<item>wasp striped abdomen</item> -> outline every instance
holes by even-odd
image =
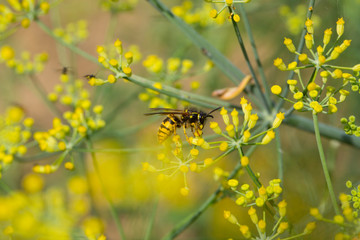
[[[184,110],[165,108],[154,108],[150,109],[157,112],[144,113],[146,115],[158,115],[156,114],[164,115],[168,115],[163,121],[160,126],[158,132],[158,140],[160,144],[167,139],[171,135],[176,133],[176,128],[183,127],[184,131],[187,141],[191,144],[188,137],[185,129],[190,127],[193,134],[198,136],[202,134],[201,130],[204,128],[206,118],[213,118],[211,113],[221,108],[219,107],[207,113],[193,109],[184,109]]]
[[[161,143],[165,140],[171,135],[176,132],[176,128],[177,128],[181,127],[182,123],[180,119],[177,117],[173,115],[169,115],[168,117],[164,119],[159,128],[158,133],[158,139],[159,143]]]

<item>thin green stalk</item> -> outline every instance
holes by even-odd
[[[252,170],[248,164],[245,168],[245,169],[247,172],[249,176],[257,187],[260,188],[262,185],[259,180],[256,176],[254,172]],[[244,156],[242,149],[241,150],[240,146],[237,146],[237,149],[239,153],[240,159]],[[255,144],[254,146],[256,146]]]
[[[252,32],[249,21],[248,20],[246,12],[243,4],[239,4],[239,8],[241,16],[241,21],[244,25],[251,45],[255,60],[258,67],[259,74],[262,82],[263,88],[265,89],[265,93],[268,101],[270,99],[271,93],[269,85],[267,81],[265,73],[260,59]]]
[[[360,138],[359,138],[345,134],[344,130],[342,129],[336,128],[323,123],[319,123],[319,128],[321,136],[336,140],[345,143],[349,144],[355,147],[360,148]],[[295,127],[298,129],[304,130],[308,132],[314,133],[314,128],[313,121],[310,119],[297,115],[286,116],[283,122],[288,125],[291,126]]]
[[[319,129],[318,120],[317,114],[313,114],[313,119],[315,132],[316,140],[320,157],[321,162],[324,174],[328,189],[330,197],[334,210],[337,215],[341,213],[337,204],[336,198],[332,184],[325,156],[321,141],[321,137]]]
[[[153,90],[166,95],[169,96],[177,98],[177,99],[186,101],[196,105],[208,108],[214,108],[219,106],[223,106],[226,108],[231,108],[229,109],[235,108],[240,109],[240,106],[237,106],[227,102],[209,97],[199,95],[174,88],[173,87],[164,85],[161,89],[154,87],[153,84],[154,82],[136,75],[132,75],[131,77],[123,77],[126,79],[140,86],[147,88],[149,88]]]
[[[255,71],[251,63],[248,55],[243,41],[241,35],[240,31],[237,24],[234,20],[232,16],[231,18],[232,22],[235,33],[239,44],[246,62],[253,78],[258,91],[263,103],[263,105],[270,114],[271,111],[270,102],[269,96],[265,96],[261,89],[262,89],[255,73]],[[231,7],[229,7],[229,12],[232,12]]]
[[[8,185],[8,184],[5,183],[3,179],[0,179],[0,187],[3,191],[4,193],[9,194],[13,191],[12,190]]]
[[[278,178],[283,182],[284,171],[283,166],[283,155],[281,142],[280,133],[279,129],[275,129],[275,133],[276,147],[277,151],[278,169]]]
[[[50,153],[46,152],[42,152],[40,153],[32,156],[22,157],[15,157],[15,160],[22,163],[34,161],[44,160],[49,157],[50,157],[61,154],[59,153],[61,152],[54,152]]]
[[[115,222],[117,230],[118,230],[120,237],[121,240],[126,240],[122,225],[117,214],[115,207],[106,189],[105,185],[101,176],[100,171],[99,165],[97,161],[95,152],[91,152],[93,163],[94,168],[99,180],[103,193],[106,199],[109,204],[110,208],[110,212]],[[92,143],[88,138],[86,142],[88,148],[93,149]]]
[[[159,200],[157,199],[153,206],[152,213],[150,219],[149,224],[146,231],[145,235],[144,240],[150,240],[151,234],[152,228],[153,230],[153,225],[155,220],[158,204]]]

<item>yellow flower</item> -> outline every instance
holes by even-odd
[[[244,168],[245,167],[249,164],[249,158],[247,156],[243,156],[242,158],[241,156],[241,164]]]
[[[275,128],[279,127],[282,122],[284,119],[285,118],[284,113],[280,112],[276,115],[276,117],[273,123],[272,127]]]
[[[285,38],[284,41],[284,43],[288,49],[291,53],[295,53],[296,49],[291,39],[289,38]]]
[[[282,59],[280,58],[276,58],[274,61],[274,66],[276,66],[279,70],[284,71],[286,70],[286,66]]]
[[[282,90],[282,89],[279,85],[275,85],[271,87],[271,92],[276,95],[280,95]]]
[[[230,179],[229,181],[228,179],[228,184],[230,187],[234,187],[238,186],[239,182],[238,184],[238,180],[234,179]]]
[[[254,224],[257,224],[258,222],[258,217],[256,213],[256,209],[252,207],[250,207],[250,209],[248,211],[248,215],[250,216],[251,220]]]
[[[343,35],[344,31],[344,27],[345,21],[344,22],[343,18],[339,18],[337,22],[336,21],[337,25],[336,28],[337,34],[339,37]]]
[[[22,185],[25,191],[29,193],[34,193],[39,192],[43,189],[44,183],[44,182],[43,178],[39,175],[34,173],[30,173],[24,177],[22,181]]]
[[[11,47],[6,45],[6,46],[1,47],[0,51],[0,55],[1,59],[5,60],[6,61],[13,59],[15,55],[15,51]]]
[[[269,143],[271,140],[275,138],[275,132],[272,130],[269,131],[268,130],[265,136],[264,136],[261,143],[264,145]]]
[[[230,213],[232,212],[228,211],[224,211],[224,218],[230,222],[230,223],[238,225],[238,221],[234,215]]]
[[[310,49],[312,48],[313,44],[313,38],[312,34],[307,33],[304,38],[305,38],[305,43],[307,48]]]
[[[239,22],[240,20],[240,16],[237,14],[235,14],[233,15],[233,19],[235,22]]]
[[[329,43],[331,38],[332,32],[331,28],[329,28],[325,30],[324,33],[323,41],[324,45],[327,45]]]

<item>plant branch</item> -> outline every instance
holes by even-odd
[[[337,204],[336,198],[329,173],[327,163],[325,157],[324,151],[322,146],[321,137],[318,125],[318,119],[317,114],[313,114],[313,120],[315,132],[315,135],[319,153],[322,166],[324,174],[328,189],[330,197],[335,213],[339,216],[340,212],[339,208]]]
[[[255,71],[251,63],[248,55],[239,29],[237,24],[234,20],[233,16],[232,14],[231,19],[236,36],[241,49],[244,57],[255,83],[257,89],[261,99],[267,111],[267,112],[271,112],[270,101],[269,96],[265,96],[261,89],[262,89],[255,73]],[[230,14],[232,12],[231,7],[229,7],[228,6]]]

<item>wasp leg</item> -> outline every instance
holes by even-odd
[[[183,124],[184,136],[185,134],[186,139],[191,146],[193,144],[191,143],[186,131],[186,126],[187,125]]]

